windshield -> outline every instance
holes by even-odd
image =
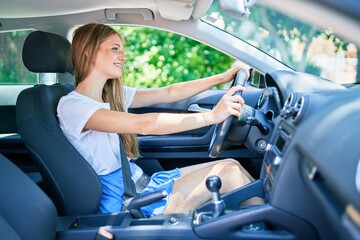
[[[297,71],[311,73],[337,82],[341,84],[347,84],[360,82],[360,77],[358,64],[359,52],[354,44],[340,38],[328,29],[320,28],[300,21],[261,4],[257,3],[250,9],[251,13],[248,19],[242,20],[238,20],[223,12],[219,5],[219,1],[215,1],[206,14],[201,20],[247,42],[288,66]]]

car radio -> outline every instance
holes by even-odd
[[[289,144],[294,133],[294,129],[285,122],[281,121],[277,130],[273,138],[267,146],[267,150],[264,158],[263,165],[261,173],[261,178],[264,179],[264,187],[267,198],[271,196],[272,189],[275,182],[278,171],[281,164],[283,160],[283,156]]]

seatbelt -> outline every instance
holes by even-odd
[[[124,189],[123,200],[124,200],[123,204],[123,208],[129,210],[132,216],[136,218],[143,218],[144,216],[140,209],[142,207],[158,201],[168,196],[165,190],[158,190],[154,192],[148,193],[142,196],[138,197],[139,195],[136,190],[136,186],[132,178],[132,175],[129,163],[126,154],[121,135],[119,134],[119,144],[120,148],[122,169]],[[143,177],[141,185],[147,185],[150,179],[147,175],[143,173],[142,177]]]
[[[119,142],[121,157],[121,165],[123,178],[124,190],[124,195],[123,197],[125,201],[127,197],[128,198],[131,198],[139,195],[136,191],[136,187],[134,182],[132,178],[132,175],[128,159],[127,158],[124,146],[122,140],[121,134],[118,134],[119,138]]]

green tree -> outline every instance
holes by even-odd
[[[150,88],[151,87],[162,87],[173,83],[186,81],[206,77],[223,72],[230,68],[235,60],[231,57],[215,49],[186,37],[177,34],[156,29],[137,27],[114,27],[124,36],[126,43],[125,52],[127,59],[125,65],[125,72],[124,83],[129,86]]]
[[[6,32],[0,33],[0,84],[33,84],[37,83],[36,74],[32,73],[27,70],[23,64],[22,57],[22,49],[26,36],[32,31],[15,31],[11,32]]]

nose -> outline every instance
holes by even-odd
[[[126,56],[125,56],[124,52],[122,52],[118,55],[118,59],[122,61],[125,61],[126,60]]]

